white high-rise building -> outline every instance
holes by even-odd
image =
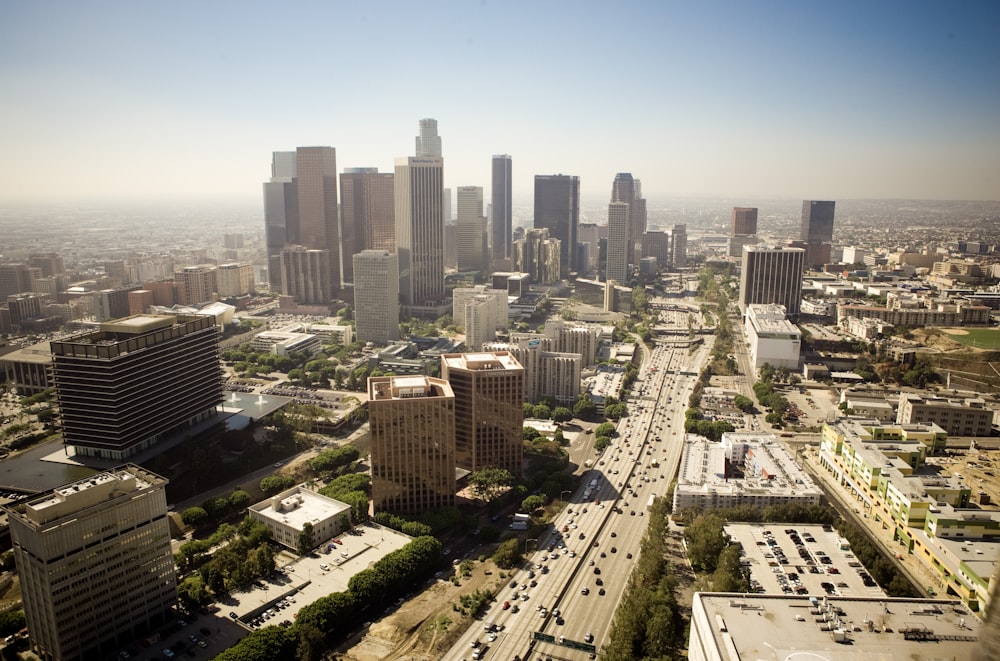
[[[442,158],[442,148],[441,139],[438,133],[436,119],[425,118],[419,121],[419,134],[416,138],[416,146],[415,155],[419,157]]]
[[[353,255],[356,334],[358,341],[385,344],[399,339],[399,274],[397,255],[386,250],[365,250]]]
[[[629,236],[630,223],[629,204],[622,202],[611,202],[608,208],[608,231],[606,277],[607,281],[614,281],[620,284],[627,284],[629,273],[629,258],[632,251],[632,243]]]
[[[508,294],[506,290],[488,288],[482,285],[466,288],[456,288],[453,293],[453,318],[455,322],[465,326],[466,345],[469,351],[480,351],[483,343],[495,341],[496,330],[508,328]]]
[[[408,157],[395,159],[394,191],[397,252],[399,258],[400,292],[402,303],[409,306],[438,303],[445,298],[444,279],[444,227],[442,201],[443,197],[443,160],[439,157]]]
[[[483,216],[483,188],[478,186],[460,186],[457,191],[457,204],[458,208],[457,225],[457,261],[459,271],[485,271],[487,267],[488,256],[486,226],[486,220]]]

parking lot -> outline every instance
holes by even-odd
[[[821,596],[884,597],[883,593],[835,530],[820,525],[794,524],[759,525],[755,524],[726,524],[725,531],[733,540],[743,544],[742,563],[751,570],[751,586],[754,591],[771,594],[791,594]]]
[[[371,523],[356,527],[333,540],[329,540],[310,556],[300,557],[282,567],[275,576],[257,581],[247,590],[235,592],[219,603],[223,613],[249,629],[293,620],[299,608],[329,594],[346,590],[348,582],[352,576],[410,542],[411,538],[394,530]]]

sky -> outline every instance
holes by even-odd
[[[0,0],[0,203],[146,199],[260,202],[273,152],[320,144],[336,147],[338,168],[368,166],[391,172],[395,158],[412,155],[420,117],[438,119],[447,186],[482,185],[489,196],[491,155],[512,155],[514,199],[532,199],[534,174],[579,175],[582,196],[609,196],[615,172],[633,172],[650,201],[665,197],[844,199],[861,198],[1000,200],[1000,2],[990,0],[941,1],[629,1],[543,0],[312,2],[97,0]]]

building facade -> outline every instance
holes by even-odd
[[[394,173],[379,173],[377,168],[347,168],[340,176],[341,213],[342,219],[342,248],[344,263],[344,281],[354,283],[353,256],[365,249],[395,251],[395,238]]]
[[[466,345],[471,351],[479,351],[483,343],[493,341],[497,330],[508,328],[508,294],[506,289],[494,289],[481,285],[465,288],[456,288],[453,292],[453,320],[465,327]]]
[[[399,290],[398,259],[396,254],[385,249],[377,250],[363,250],[353,256],[354,292],[355,305],[354,310],[357,339],[361,342],[371,342],[382,345],[399,339]]]
[[[630,235],[630,223],[629,204],[622,202],[611,202],[608,208],[608,227],[607,262],[605,272],[607,281],[613,281],[623,284],[628,284],[631,268],[631,257],[634,253],[634,247]]]
[[[757,234],[758,208],[752,208],[734,207],[732,213],[732,217],[731,236],[752,236]]]
[[[776,305],[752,304],[747,306],[745,318],[745,327],[751,360],[755,370],[759,370],[766,363],[777,369],[786,368],[793,372],[798,372],[801,348],[801,333],[797,327],[786,319],[783,306]]]
[[[219,365],[218,332],[214,318],[203,316],[155,316],[141,315],[103,323],[99,330],[51,343],[54,379],[62,420],[63,442],[78,454],[118,460],[127,458],[194,423],[209,418],[222,400],[222,379]]]
[[[802,294],[802,278],[805,266],[805,250],[798,248],[771,248],[760,246],[744,246],[742,257],[739,305],[744,314],[749,304],[776,304],[784,306],[787,314],[796,316],[800,310]]]
[[[253,265],[249,263],[229,263],[219,265],[216,270],[217,293],[222,297],[238,297],[247,295],[255,290],[254,283]]]
[[[536,175],[534,182],[534,228],[547,228],[551,237],[560,240],[560,278],[567,278],[570,272],[576,271],[575,259],[579,218],[579,178],[575,176],[557,175]]]
[[[985,400],[980,398],[962,399],[955,399],[906,393],[901,393],[895,423],[903,425],[915,423],[935,423],[952,436],[991,436],[994,411],[986,406]]]
[[[174,559],[171,550],[165,491],[166,480],[136,465],[127,465],[9,503],[6,508],[32,651],[46,661],[109,658],[140,635],[167,623],[177,599]]]
[[[522,441],[524,374],[523,367],[507,352],[484,353],[448,354],[441,357],[441,374],[450,384],[455,396],[455,417],[456,465],[463,469],[474,471],[489,467],[505,468],[515,477],[521,476],[523,467],[523,445]]]
[[[402,303],[407,306],[432,304],[445,299],[444,277],[443,162],[440,157],[408,157],[395,160],[394,194],[397,252],[399,257],[400,289]]]
[[[371,439],[372,499],[374,512],[386,511],[404,514],[417,514],[454,505],[456,480],[455,415],[455,396],[447,380],[423,376],[388,376],[368,378],[369,417]]]
[[[459,271],[472,271],[487,272],[489,257],[487,227],[487,222],[483,214],[483,188],[478,186],[460,186],[457,190],[457,243],[456,248],[457,266]]]
[[[330,252],[326,250],[308,248],[302,245],[287,245],[281,250],[280,257],[281,291],[284,295],[291,296],[298,303],[306,305],[327,305],[333,297],[333,285],[329,278],[330,272]]]

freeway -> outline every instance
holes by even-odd
[[[657,346],[647,359],[629,397],[629,416],[619,422],[616,440],[596,461],[563,511],[557,515],[551,528],[539,539],[525,539],[525,563],[515,571],[480,620],[464,633],[443,658],[454,661],[462,659],[583,659],[601,647],[609,634],[612,617],[628,580],[649,518],[645,516],[650,497],[665,494],[677,469],[683,445],[684,412],[698,372],[709,358],[712,340],[710,336],[694,349]],[[536,631],[546,639],[535,641]]]

